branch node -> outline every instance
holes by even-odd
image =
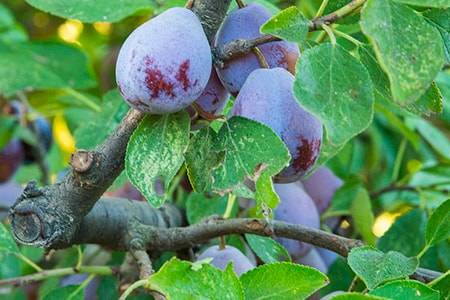
[[[78,151],[71,155],[69,164],[71,165],[74,170],[75,171],[81,173],[88,171],[91,167],[93,163],[94,159],[94,155],[91,151],[83,150],[78,150]]]

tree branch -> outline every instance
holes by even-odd
[[[84,218],[102,195],[124,169],[124,161],[127,144],[130,137],[144,116],[144,113],[131,108],[114,132],[102,144],[92,151],[79,150],[72,155],[70,163],[73,168],[62,181],[53,185],[37,188],[35,180],[29,183],[22,194],[10,210],[9,216],[11,223],[11,230],[14,237],[17,241],[28,246],[59,249],[70,246],[70,242],[77,240],[82,221],[87,222]],[[197,0],[192,3],[192,9],[207,29],[207,37],[211,40],[224,16],[231,0],[214,1],[208,0]],[[87,230],[82,234],[87,234]]]

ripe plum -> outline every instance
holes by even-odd
[[[185,8],[174,7],[153,18],[136,28],[127,38],[120,49],[116,65],[116,79],[118,87],[125,101],[133,107],[146,113],[161,114],[171,113],[181,110],[194,102],[200,95],[205,88],[209,78],[212,66],[212,58],[209,43],[198,18],[193,12]]]
[[[328,267],[321,256],[320,255],[316,248],[315,247],[309,250],[304,256],[293,259],[293,262],[315,268],[321,272],[325,274],[328,272]]]
[[[305,190],[311,197],[315,202],[320,214],[324,213],[328,208],[332,200],[337,189],[338,189],[343,185],[343,181],[332,172],[331,170],[324,166],[322,166],[316,170],[306,179],[301,181]]]
[[[52,144],[53,137],[51,124],[46,118],[42,116],[38,116],[37,118],[33,120],[27,121],[27,125],[30,130],[33,131],[37,139],[38,145],[31,145],[25,142],[22,142],[24,150],[24,164],[29,164],[33,163],[37,161],[38,157],[36,150],[36,146],[39,146],[42,151],[43,149],[45,155],[49,151]]]
[[[6,181],[12,177],[23,161],[24,153],[22,145],[19,139],[12,138],[6,146],[0,149],[0,184]]]
[[[224,249],[220,249],[218,245],[207,248],[198,258],[197,261],[208,258],[212,258],[211,264],[220,269],[224,270],[230,261],[233,261],[233,268],[236,274],[239,276],[243,273],[255,267],[245,255],[241,251],[236,248],[232,246],[226,245]]]
[[[262,5],[255,2],[248,2],[245,7],[235,9],[229,13],[218,32],[217,37],[215,42],[215,46],[219,46],[237,39],[252,39],[261,36],[260,27],[274,15]],[[254,52],[246,54],[224,62],[223,68],[218,68],[218,75],[225,87],[232,95],[236,96],[250,73],[257,68],[261,68],[261,64]],[[300,54],[298,45],[294,43],[285,41],[278,41],[260,45],[258,47],[268,64],[270,68],[279,67],[286,69],[294,75],[296,61]]]
[[[300,225],[319,229],[320,225],[320,217],[313,201],[305,191],[300,186],[295,183],[290,183],[288,184],[274,184],[275,191],[280,198],[280,202],[274,211],[274,219]],[[283,238],[277,238],[277,241],[284,246],[291,256],[293,261],[307,254],[312,249],[312,245],[300,241]]]
[[[236,115],[242,116],[262,123],[272,128],[280,137],[286,145],[289,150],[291,157],[290,164],[274,177],[274,181],[278,183],[288,183],[296,181],[309,172],[317,160],[321,148],[323,131],[322,124],[318,119],[303,109],[294,98],[292,90],[294,80],[294,76],[282,68],[274,68],[272,69],[257,69],[250,74],[237,97],[230,113],[231,116]]]

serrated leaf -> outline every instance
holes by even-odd
[[[157,4],[152,1],[141,0],[133,1],[120,0],[106,1],[73,0],[62,1],[54,0],[27,0],[27,3],[38,9],[65,19],[75,19],[85,23],[104,22],[116,22],[139,11],[148,11],[151,9],[157,8]]]
[[[237,276],[234,272],[231,264],[223,271],[210,264],[196,264],[194,268],[193,263],[174,258],[164,264],[159,271],[149,278],[149,287],[163,294],[169,299],[225,299],[244,299],[242,287]]]
[[[329,151],[328,158],[336,154],[347,141],[368,127],[372,120],[374,100],[372,83],[368,73],[364,66],[341,46],[325,43],[304,52],[297,62],[296,68],[297,72],[294,84],[294,95],[301,106],[321,120],[325,127],[326,133],[323,144],[323,148]],[[321,160],[325,160],[323,155]]]
[[[388,283],[369,292],[370,295],[374,295],[391,299],[426,300],[439,300],[439,292],[430,288],[421,282],[409,280],[401,280]]]
[[[198,222],[202,219],[208,216],[215,215],[223,215],[227,209],[228,201],[228,197],[215,194],[207,195],[209,194],[200,194],[193,192],[188,197],[186,201],[186,214],[189,224],[194,224]],[[234,206],[231,216],[232,217],[236,214],[237,210],[237,206]]]
[[[444,9],[432,9],[424,12],[424,15],[429,22],[438,30],[441,36],[444,47],[444,54],[446,58],[447,62],[450,62],[450,11],[448,8]]]
[[[409,258],[398,252],[392,251],[385,253],[377,249],[367,246],[355,248],[350,251],[348,258],[348,262],[351,268],[366,285],[369,290],[371,290],[383,283],[410,275],[415,271],[418,266],[418,260],[414,257]]]
[[[323,274],[314,268],[292,263],[282,262],[280,263],[275,263],[262,265],[241,275],[240,279],[245,293],[245,300],[260,299],[305,299],[319,289],[328,283],[328,278]]]
[[[265,263],[273,263],[285,261],[287,262],[291,262],[291,258],[289,254],[286,249],[273,239],[268,237],[261,236],[249,234],[246,234],[245,237],[249,245],[258,257]]]
[[[261,26],[260,32],[266,34],[271,34],[280,38],[286,40],[294,42],[301,42],[305,41],[308,31],[309,21],[297,7],[293,6],[283,10],[274,16],[264,24]]]
[[[138,127],[132,135],[128,144],[125,162],[125,169],[131,183],[139,190],[152,206],[156,208],[162,206],[166,199],[166,195],[157,193],[155,185],[158,181],[162,181],[166,191],[177,172],[180,168],[184,161],[183,154],[188,144],[189,140],[190,121],[188,113],[184,110],[173,114],[159,115],[146,115]]]
[[[85,299],[84,294],[84,289],[79,287],[81,286],[79,285],[66,285],[68,286],[58,287],[56,288],[51,291],[42,298],[44,300],[64,299],[77,300],[83,300]]]
[[[269,176],[276,175],[289,163],[290,157],[289,153],[285,145],[276,133],[269,127],[258,122],[238,116],[234,116],[227,121],[221,128],[217,136],[217,140],[213,150],[218,151],[225,151],[226,155],[225,160],[217,169],[214,174],[213,189],[218,192],[223,192],[232,189],[247,178],[255,181],[263,174]]]
[[[370,245],[375,246],[376,237],[372,231],[372,227],[374,222],[374,215],[372,210],[371,201],[368,191],[364,188],[360,187],[358,190],[352,203],[350,207],[351,214],[355,223],[355,226],[362,236],[366,242]]]
[[[104,141],[112,132],[117,126],[128,111],[130,107],[128,105],[123,99],[117,89],[114,89],[104,95],[100,112],[90,122],[83,124],[77,128],[74,133],[77,149],[93,149]]]
[[[3,253],[18,253],[20,252],[10,232],[6,228],[3,223],[0,222],[0,254]]]
[[[203,128],[195,135],[191,139],[187,150],[185,154],[187,174],[194,191],[198,193],[204,192],[211,183],[212,181],[212,174],[215,168],[225,160],[225,151],[214,151],[212,148],[217,139],[217,133],[209,126]]]
[[[429,219],[426,226],[425,237],[426,241],[428,245],[434,245],[448,238],[450,234],[450,198],[448,200],[442,203],[439,207],[434,210]]]
[[[449,7],[450,5],[450,1],[448,0],[395,0],[393,1],[405,4],[418,6],[431,7]]]
[[[442,68],[444,60],[439,58],[443,57],[442,45],[436,45],[436,41],[440,41],[440,36],[436,29],[426,22],[423,17],[407,6],[388,0],[375,1],[368,0],[362,11],[361,25],[364,33],[372,39],[378,59],[384,68],[390,80],[390,88],[393,96],[393,100],[401,105],[405,105],[416,101],[425,91],[428,86]]]
[[[382,251],[396,250],[407,256],[413,256],[418,254],[425,246],[425,230],[427,218],[426,213],[420,209],[415,209],[397,218],[394,223],[384,235],[378,239],[377,247]]]

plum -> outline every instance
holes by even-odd
[[[232,246],[226,245],[224,249],[221,249],[218,245],[207,248],[198,258],[197,261],[199,261],[208,258],[212,258],[211,264],[223,271],[230,261],[233,261],[233,268],[235,272],[238,276],[255,267],[245,255],[241,251],[236,248]]]
[[[324,166],[322,166],[316,170],[306,179],[302,181],[303,187],[315,202],[320,214],[324,213],[328,208],[332,200],[337,189],[338,189],[343,185],[343,181],[332,172],[331,170]]]
[[[210,77],[206,87],[200,96],[195,102],[197,104],[206,112],[210,114],[220,114],[225,107],[229,99],[229,94],[219,79],[216,70],[212,67]]]
[[[13,137],[0,151],[0,183],[6,182],[8,180],[12,177],[23,161],[24,153],[21,141]]]
[[[274,209],[274,219],[317,229],[320,227],[320,217],[316,207],[313,201],[305,191],[296,183],[290,183],[286,184],[274,184],[275,191],[280,199],[280,204]],[[311,250],[313,246],[310,244],[295,240],[284,238],[277,238],[277,241],[284,246],[291,256],[293,260],[295,260],[307,254]]]
[[[278,183],[290,183],[298,180],[310,171],[316,162],[321,148],[323,131],[322,124],[318,119],[303,109],[294,97],[292,92],[294,76],[284,69],[280,68],[275,68],[271,69],[257,69],[250,74],[238,95],[232,108],[230,114],[232,116],[237,115],[258,121],[272,128],[280,137],[286,145],[290,153],[291,157],[290,164],[274,177],[274,181]]]
[[[255,2],[248,2],[244,8],[234,8],[225,19],[217,35],[215,46],[219,46],[237,39],[252,39],[261,36],[260,27],[274,15],[262,5]],[[254,52],[251,52],[245,55],[240,56],[228,61],[225,61],[223,67],[218,68],[218,75],[225,87],[232,95],[236,96],[250,73],[257,68],[261,68],[261,64]],[[263,44],[258,47],[268,64],[270,68],[279,67],[287,69],[294,75],[296,62],[300,54],[298,45],[294,43],[285,41],[279,41]]]
[[[220,81],[216,72],[215,68],[211,68],[211,72],[209,80],[206,87],[199,97],[195,102],[199,107],[203,111],[199,114],[205,113],[217,116],[221,114],[228,102],[230,95],[223,85]],[[186,108],[189,113],[191,117],[191,130],[197,130],[205,125],[198,122],[198,115],[192,107],[188,107]],[[208,118],[208,116],[204,116],[202,117]]]
[[[304,265],[312,267],[316,269],[325,274],[328,272],[328,267],[323,259],[320,255],[316,248],[314,247],[304,255],[300,257],[296,257],[293,261],[293,262]]]
[[[205,88],[209,79],[212,66],[211,50],[206,36],[199,20],[193,12],[185,8],[175,7],[169,9],[139,26],[130,34],[121,47],[116,64],[116,80],[118,88],[124,99],[131,106],[146,113],[159,114],[164,114],[176,112],[192,104],[200,95]]]
[[[40,115],[33,120],[27,121],[27,125],[30,130],[34,133],[37,139],[38,145],[32,145],[25,142],[22,142],[24,150],[24,164],[29,164],[33,163],[37,161],[38,157],[36,150],[36,146],[39,146],[42,151],[46,154],[50,149],[52,144],[53,138],[52,127],[49,121],[43,116]]]

